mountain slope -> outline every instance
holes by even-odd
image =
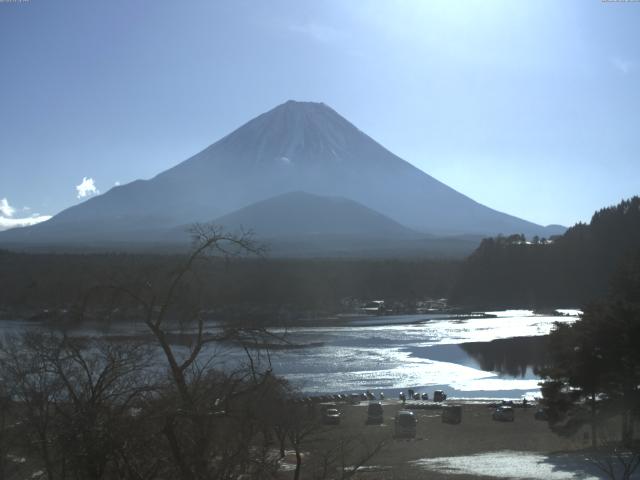
[[[481,238],[471,236],[463,238],[453,237],[435,237],[411,230],[388,218],[354,201],[340,197],[326,197],[300,192],[292,192],[261,201],[213,220],[215,224],[223,226],[229,231],[239,231],[251,226],[256,240],[268,248],[270,257],[350,257],[417,257],[432,256],[454,258],[461,258],[471,253],[480,242]],[[184,244],[188,237],[189,224],[174,229],[162,239],[173,245]]]
[[[300,192],[291,192],[256,203],[216,219],[215,223],[231,230],[242,228],[251,228],[258,237],[268,238],[281,237],[295,237],[311,235],[343,235],[367,237],[412,237],[416,238],[424,236],[401,225],[393,220],[351,200],[340,197],[326,197]]]
[[[149,180],[140,180],[118,187],[60,213],[47,222],[29,228],[17,229],[0,234],[0,242],[13,241],[89,241],[110,238],[144,238],[143,231],[165,230],[187,223],[210,220],[257,202],[291,191],[303,191],[317,195],[349,198],[410,228],[439,235],[518,233],[548,235],[543,227],[485,207],[445,185],[388,151],[327,106],[319,103],[289,101],[257,117],[196,155]]]
[[[470,253],[479,243],[480,239],[435,238],[409,229],[389,218],[354,201],[340,197],[328,197],[299,192],[290,192],[258,202],[216,219],[212,222],[223,227],[228,231],[235,232],[251,229],[257,241],[267,247],[271,257],[382,257],[431,256],[462,257]],[[172,230],[162,238],[168,245],[184,245],[189,238],[188,232],[190,225],[185,225]]]

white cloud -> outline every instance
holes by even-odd
[[[0,214],[4,217],[12,217],[15,212],[15,208],[12,207],[9,203],[7,199],[8,198],[3,198],[1,199],[0,200]]]
[[[613,57],[611,60],[612,65],[623,74],[628,74],[635,66],[634,62],[617,57]]]
[[[17,218],[13,217],[16,211],[16,209],[10,205],[7,198],[2,198],[0,201],[0,231],[6,230],[11,228],[27,226],[33,225],[49,219],[52,217],[51,216],[45,215],[35,214],[29,217]],[[24,207],[23,210],[29,210],[29,207]]]
[[[79,199],[99,194],[100,193],[95,184],[93,178],[89,177],[90,178],[84,177],[81,183],[75,187],[77,191],[77,198]]]
[[[0,217],[0,231],[18,227],[30,226],[50,219],[52,217],[48,215],[35,215],[35,216],[23,218],[12,218]]]

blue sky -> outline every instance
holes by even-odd
[[[390,150],[450,186],[489,206],[541,224],[588,221],[593,211],[640,192],[640,2],[566,1],[477,2],[469,1],[299,1],[116,0],[102,1],[5,0],[0,6],[0,224],[38,215],[52,215],[116,184],[152,176],[198,152],[249,119],[289,99],[325,102]]]

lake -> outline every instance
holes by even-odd
[[[487,313],[496,318],[450,318],[439,316],[411,316],[408,321],[420,323],[380,325],[352,325],[336,327],[302,327],[291,329],[286,332],[292,342],[313,345],[305,349],[271,352],[271,363],[275,372],[284,376],[306,393],[360,392],[369,390],[395,396],[409,388],[431,394],[436,389],[443,389],[452,397],[475,398],[520,398],[524,395],[537,396],[539,379],[533,372],[537,352],[542,346],[540,340],[551,331],[555,322],[572,322],[577,321],[579,310],[561,310],[563,317],[534,315],[531,311],[513,310]],[[380,317],[378,321],[384,322],[386,317]]]
[[[293,345],[308,345],[304,348],[275,349],[254,359],[263,368],[272,367],[274,373],[284,376],[304,394],[364,392],[368,390],[394,397],[410,388],[431,395],[435,389],[443,389],[450,397],[467,398],[519,398],[539,395],[538,379],[533,368],[540,359],[544,338],[552,329],[555,322],[569,323],[578,320],[579,310],[558,310],[563,316],[536,315],[526,309],[494,312],[485,312],[489,317],[458,318],[440,314],[385,317],[356,318],[337,326],[307,326],[271,330],[276,334],[285,336]],[[239,347],[218,345],[209,347],[209,353],[217,354],[218,364],[230,368],[247,359]],[[0,322],[0,329],[5,333],[14,333],[27,327],[22,322]],[[87,328],[75,333],[93,335],[106,332]],[[121,326],[106,333],[124,333],[127,327]]]

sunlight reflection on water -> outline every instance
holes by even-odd
[[[532,373],[520,379],[481,370],[476,362],[456,345],[468,342],[489,342],[493,340],[517,337],[547,335],[552,329],[555,322],[574,322],[579,311],[563,311],[567,316],[548,316],[534,315],[531,311],[511,310],[490,313],[496,318],[434,319],[419,324],[395,325],[294,328],[288,332],[291,341],[297,343],[322,342],[322,345],[302,350],[279,351],[271,354],[274,371],[283,375],[305,392],[335,392],[373,390],[386,390],[390,395],[410,387],[423,391],[442,387],[459,397],[503,397],[518,398],[527,392],[537,392],[539,380]],[[436,346],[450,346],[452,361],[441,361],[430,358],[429,347]]]
[[[441,315],[382,317],[355,320],[359,325],[300,327],[274,331],[285,336],[292,344],[309,345],[305,348],[270,351],[268,356],[262,354],[253,360],[262,368],[267,368],[270,363],[275,373],[285,377],[304,393],[329,393],[370,390],[375,391],[384,390],[387,395],[396,395],[399,391],[411,388],[421,391],[444,389],[451,395],[469,398],[519,398],[526,393],[537,392],[539,380],[528,367],[523,377],[513,377],[495,372],[482,370],[478,361],[459,345],[471,342],[490,342],[494,340],[547,335],[552,329],[555,322],[575,322],[580,312],[576,310],[559,310],[564,316],[535,315],[527,309],[489,312],[493,317],[452,318]],[[215,364],[221,368],[232,368],[247,361],[244,351],[239,347],[212,344],[206,348],[209,354],[217,352]],[[0,331],[5,334],[19,333],[29,327],[22,322],[5,321],[0,324]],[[105,331],[88,327],[79,332],[85,335],[104,335]],[[110,334],[131,333],[130,326],[121,326],[111,330]],[[386,321],[396,322],[389,325],[376,324]]]

